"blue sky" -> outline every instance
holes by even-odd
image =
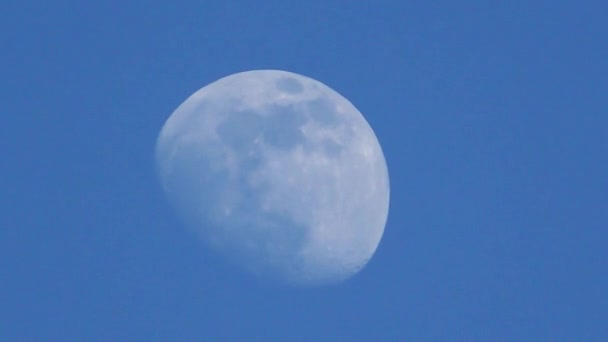
[[[449,1],[425,2],[255,1],[101,2],[39,1],[7,1],[0,3],[0,79],[2,124],[0,167],[0,340],[86,341],[216,340],[604,341],[608,339],[608,251],[608,99],[608,7],[603,1]],[[179,221],[165,199],[154,170],[154,142],[165,120],[188,95],[216,79],[240,71],[271,68],[296,72],[326,83],[354,103],[372,125],[383,147],[391,179],[391,208],[384,236],[374,258],[360,274],[338,286],[302,290],[260,284],[208,251]]]

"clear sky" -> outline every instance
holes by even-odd
[[[2,118],[0,172],[0,341],[217,341],[222,340],[345,341],[350,340],[429,341],[608,341],[608,78],[608,6],[605,1],[200,1],[9,1],[0,2],[0,114]],[[178,105],[199,88],[233,72],[267,68],[294,71],[328,84],[354,103],[372,125],[384,149],[391,179],[391,207],[385,233],[374,258],[360,274],[338,286],[301,290],[261,284],[206,250],[197,238],[181,224],[164,197],[155,172],[154,143],[165,120]]]

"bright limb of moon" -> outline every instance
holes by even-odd
[[[313,79],[294,73],[276,70],[256,70],[231,75],[218,80],[197,91],[178,107],[167,120],[158,137],[156,155],[162,185],[170,200],[188,226],[201,236],[208,246],[254,273],[297,285],[316,285],[340,282],[357,273],[375,253],[383,234],[389,207],[389,181],[386,163],[379,143],[373,131],[363,116],[349,101],[327,86]]]

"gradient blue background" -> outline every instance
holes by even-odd
[[[69,1],[8,1],[0,3],[0,112],[2,120],[0,142],[0,341],[217,341],[222,340],[345,341],[608,341],[608,5],[603,1],[267,1],[179,1],[175,2]],[[183,227],[165,199],[155,174],[154,147],[158,132],[171,112],[194,91],[218,78],[240,71],[266,68],[283,69],[313,77],[343,94],[363,112],[383,145],[391,178],[391,208],[385,235],[374,258],[360,274],[340,286],[303,290],[263,285],[204,249],[195,236]]]

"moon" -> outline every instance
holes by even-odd
[[[389,206],[389,177],[386,163],[379,141],[367,121],[351,102],[321,82],[295,73],[277,70],[254,70],[228,75],[198,90],[181,104],[166,121],[157,139],[156,158],[161,184],[170,202],[188,227],[201,237],[207,247],[246,270],[263,278],[299,286],[312,286],[338,283],[351,277],[364,267],[376,251],[384,232]]]

